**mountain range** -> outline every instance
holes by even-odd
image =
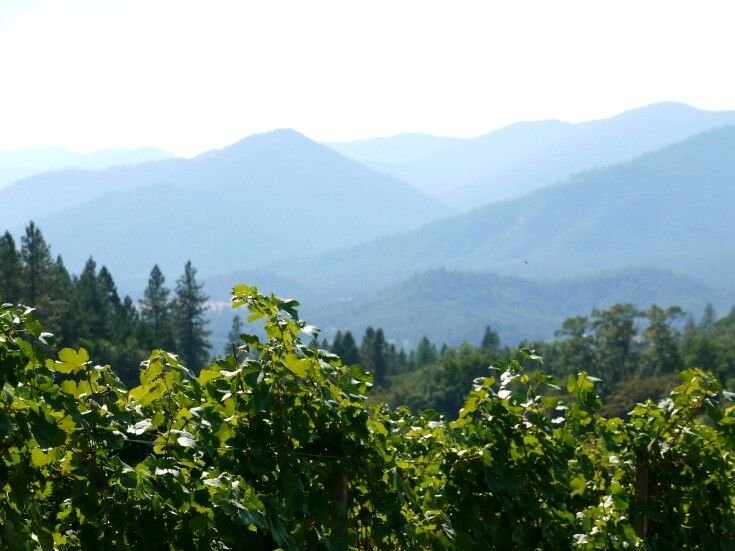
[[[678,271],[718,287],[734,288],[731,275],[735,269],[735,162],[735,125],[713,130],[624,163],[577,174],[564,181],[513,200],[491,204],[426,225],[412,232],[382,238],[343,250],[272,269],[294,279],[319,281],[346,295],[379,288],[414,273],[439,267],[462,270],[483,271],[537,278],[571,278],[628,266],[643,266]]]
[[[486,203],[510,199],[564,179],[578,172],[622,162],[708,130],[735,123],[735,111],[712,112],[700,110],[684,104],[670,102],[650,105],[605,119],[573,124],[556,120],[521,122],[472,139],[442,138],[413,134],[329,145],[343,154],[378,170],[409,182],[421,190],[459,208],[468,209]]]
[[[326,328],[380,325],[408,342],[423,334],[454,340],[470,339],[489,322],[509,341],[548,335],[563,317],[614,301],[677,303],[697,309],[707,301],[726,304],[735,290],[731,275],[735,266],[735,112],[707,112],[669,102],[646,107],[603,120],[577,124],[550,121],[522,123],[470,140],[411,134],[344,144],[320,144],[288,128],[251,136],[232,145],[187,159],[167,158],[97,169],[57,170],[20,179],[0,191],[0,229],[10,228],[17,237],[33,218],[71,270],[78,273],[89,254],[110,269],[123,292],[139,295],[152,265],[158,262],[171,283],[191,258],[215,303],[226,304],[229,286],[239,280],[260,283],[264,290],[294,295],[304,302],[304,315]],[[230,312],[212,314],[216,325],[229,320]],[[12,157],[0,157],[0,166],[11,166]],[[505,194],[513,198],[485,202]],[[465,202],[463,192],[477,193]]]
[[[72,152],[66,149],[55,147],[37,147],[33,148],[0,151],[0,189],[20,179],[45,172],[76,168],[98,170],[114,166],[136,164],[148,161],[170,158],[170,154],[159,149],[151,148],[117,149],[108,149],[82,154]]]
[[[188,258],[207,276],[298,255],[311,255],[390,233],[414,228],[451,212],[444,204],[393,178],[375,172],[292,130],[280,130],[250,137],[224,149],[207,152],[191,159],[171,159],[97,171],[62,171],[28,178],[0,191],[0,220],[17,231],[32,218],[71,267],[81,266],[90,254],[117,274],[123,285],[141,286],[155,262],[167,273],[179,272]]]

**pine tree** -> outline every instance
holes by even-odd
[[[371,373],[374,373],[374,363],[373,359],[375,350],[374,344],[375,336],[375,331],[372,327],[368,327],[363,337],[359,350],[359,362],[365,370]]]
[[[173,334],[172,306],[169,300],[170,291],[165,285],[165,278],[159,267],[155,265],[151,271],[148,283],[144,293],[144,297],[140,302],[140,308],[141,318],[146,328],[147,348],[157,348],[174,351],[175,345]]]
[[[642,371],[644,375],[656,375],[664,373],[670,373],[681,370],[683,366],[679,346],[679,335],[671,326],[671,322],[684,315],[680,307],[672,307],[665,309],[653,305],[643,313],[649,321],[649,325],[643,333],[645,347],[642,354]]]
[[[21,266],[20,255],[16,248],[15,241],[10,233],[6,232],[0,239],[0,302],[7,302],[16,303],[20,301],[21,283]]]
[[[136,326],[139,322],[139,317],[132,300],[129,296],[125,296],[121,301],[116,285],[112,276],[107,268],[103,265],[98,274],[98,283],[100,287],[110,322],[111,333],[116,342],[123,342],[128,338],[134,337],[136,333]]]
[[[351,332],[347,331],[343,334],[339,329],[335,335],[335,336],[330,350],[341,358],[342,362],[346,365],[353,365],[361,362],[360,354],[353,336]]]
[[[605,387],[608,388],[631,374],[637,363],[636,350],[634,346],[637,334],[636,319],[642,316],[633,304],[615,304],[607,311],[593,310],[592,315],[594,319],[592,326],[595,331],[596,364],[599,373],[592,373],[603,379]]]
[[[115,284],[111,274],[104,265],[100,270],[98,275],[98,279],[105,296],[107,303],[116,310],[121,306],[120,298]]]
[[[95,341],[111,338],[111,317],[105,292],[98,277],[95,262],[91,256],[87,262],[75,285],[75,308],[79,326],[78,337]]]
[[[70,313],[73,302],[74,290],[72,279],[64,264],[63,260],[59,254],[56,260],[52,266],[46,284],[45,292],[46,298],[47,326],[51,332],[55,334],[58,341],[65,344],[69,343],[69,336],[73,333],[75,321]]]
[[[376,332],[372,343],[373,351],[372,357],[373,367],[373,372],[375,384],[382,386],[385,384],[388,373],[388,367],[386,355],[386,349],[387,347],[383,331],[380,327]]]
[[[387,374],[391,375],[395,375],[399,370],[399,365],[398,352],[394,344],[390,342],[385,348],[385,369]]]
[[[104,265],[98,273],[97,279],[103,301],[110,337],[118,343],[126,329],[123,326],[125,322],[121,317],[121,312],[122,304],[115,284],[111,274]]]
[[[718,365],[718,352],[714,337],[695,324],[690,315],[685,325],[681,340],[681,347],[682,364],[686,366],[695,366],[710,371],[718,373],[725,381],[728,377],[728,374],[722,372]]]
[[[346,331],[343,336],[341,345],[342,351],[340,356],[344,364],[348,365],[352,365],[360,363],[360,354],[355,339],[350,331]]]
[[[435,345],[425,336],[422,337],[417,346],[415,353],[415,359],[416,367],[418,368],[435,363],[439,356]]]
[[[555,332],[555,336],[564,338],[558,345],[560,370],[558,374],[562,376],[583,371],[588,372],[594,372],[596,367],[594,344],[592,332],[592,322],[585,316],[576,316],[565,320],[560,329]]]
[[[136,329],[140,321],[138,311],[135,306],[133,301],[130,296],[126,295],[122,301],[120,308],[119,319],[119,334],[121,338],[128,338],[135,337],[137,333]]]
[[[487,325],[481,342],[481,348],[492,350],[498,350],[500,346],[500,340],[498,334]]]
[[[343,336],[341,330],[338,330],[335,336],[330,350],[335,354],[344,360],[343,357]]]
[[[693,317],[691,314],[688,314],[684,326],[682,334],[683,338],[686,339],[688,335],[695,333],[698,329]]]
[[[25,230],[25,234],[21,239],[21,256],[23,264],[24,298],[30,306],[42,308],[44,286],[51,270],[52,263],[49,246],[45,243],[41,230],[31,221]]]
[[[244,329],[242,321],[239,315],[235,315],[232,320],[231,327],[228,334],[227,341],[224,352],[226,354],[231,354],[234,348],[238,347],[242,343],[241,339]]]
[[[202,290],[203,284],[196,281],[196,271],[190,260],[185,265],[184,274],[177,280],[175,306],[175,321],[178,346],[184,365],[197,372],[203,367],[209,358],[209,351],[211,346],[207,337],[211,334],[205,328],[208,321],[204,315],[207,309],[206,303],[208,298]]]
[[[702,317],[700,321],[699,326],[704,332],[708,332],[712,330],[717,320],[717,316],[716,311],[714,307],[710,302],[705,306]]]
[[[409,367],[409,362],[408,357],[404,349],[402,348],[398,351],[397,362],[397,367],[399,372],[406,371]]]
[[[138,312],[133,301],[129,296],[125,296],[121,302],[116,315],[114,331],[115,347],[114,353],[115,357],[113,364],[117,373],[127,385],[134,386],[138,384],[140,364],[151,350],[144,350],[141,344],[141,324]]]

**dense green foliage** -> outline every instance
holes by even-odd
[[[137,383],[139,365],[147,356],[147,351],[158,348],[180,353],[190,368],[197,370],[204,366],[209,358],[209,343],[204,314],[207,298],[196,278],[196,271],[190,262],[186,264],[183,275],[177,282],[175,296],[171,298],[163,273],[155,265],[138,309],[129,295],[121,299],[111,273],[104,266],[98,270],[95,262],[90,256],[79,276],[70,276],[60,255],[53,262],[50,249],[38,227],[31,221],[22,237],[20,251],[9,231],[0,237],[0,301],[32,305],[36,310],[36,316],[64,347],[83,347],[99,361],[113,365],[121,378],[128,385]]]
[[[590,316],[575,316],[564,321],[556,333],[557,339],[546,341],[528,341],[521,344],[521,348],[531,349],[544,358],[542,370],[562,381],[570,374],[584,371],[600,379],[597,390],[605,400],[603,414],[624,415],[637,403],[650,398],[659,399],[668,394],[678,381],[677,373],[686,366],[697,365],[716,375],[727,389],[735,389],[735,309],[718,321],[714,308],[708,305],[699,323],[695,324],[693,318],[683,319],[685,315],[678,307],[663,308],[653,305],[643,311],[628,304],[617,304],[606,310],[593,310]],[[484,375],[487,365],[497,362],[508,354],[522,360],[517,348],[500,348],[493,331],[488,327],[479,347],[465,343],[457,347],[443,347],[440,353],[436,354],[436,346],[424,337],[406,364],[393,371],[373,394],[374,399],[395,405],[408,405],[414,409],[435,409],[449,417],[455,416],[475,378]],[[416,362],[422,348],[435,350],[430,361]]]
[[[417,416],[408,410],[369,405],[365,397],[371,378],[358,366],[344,366],[337,356],[314,347],[316,329],[297,319],[296,301],[264,296],[244,284],[233,290],[233,306],[249,308],[249,322],[263,322],[263,338],[243,333],[234,352],[195,374],[171,353],[154,349],[140,373],[140,385],[128,390],[110,367],[97,365],[85,350],[55,349],[51,337],[24,307],[0,306],[0,513],[2,546],[12,549],[511,549],[694,549],[728,549],[735,537],[735,432],[735,406],[728,405],[717,376],[690,368],[667,399],[637,405],[627,420],[601,417],[594,379],[584,373],[570,374],[563,389],[549,376],[522,366],[540,359],[528,351],[519,351],[519,358],[497,363],[476,379],[455,421],[448,422],[432,411]]]

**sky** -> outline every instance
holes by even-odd
[[[155,146],[184,157],[231,143],[247,135],[288,126],[320,141],[343,141],[412,131],[466,137],[478,135],[521,120],[558,119],[574,122],[607,117],[625,110],[660,101],[679,101],[710,110],[735,109],[735,74],[732,70],[732,54],[735,50],[735,2],[626,0],[573,2],[388,0],[321,2],[183,0],[0,0],[0,149],[55,145],[82,152],[111,147]]]

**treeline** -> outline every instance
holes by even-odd
[[[488,367],[509,356],[523,361],[522,349],[543,357],[543,371],[563,381],[570,373],[584,371],[600,380],[598,390],[606,400],[605,414],[624,415],[636,402],[665,395],[677,382],[676,373],[689,366],[697,366],[716,374],[728,388],[735,384],[735,309],[720,320],[711,304],[706,307],[698,324],[679,307],[663,308],[655,305],[643,310],[628,304],[617,304],[606,310],[593,310],[589,316],[578,316],[567,319],[556,332],[556,340],[525,342],[516,348],[502,347],[496,333],[488,326],[480,345],[465,343],[457,347],[438,346],[424,336],[415,350],[408,354],[385,341],[382,330],[368,329],[359,348],[350,333],[338,333],[333,343],[323,342],[322,347],[336,353],[347,364],[360,363],[373,373],[376,385],[372,393],[374,399],[396,405],[407,405],[416,410],[435,409],[446,415],[456,414],[475,379],[488,374]]]
[[[425,336],[420,339],[415,349],[407,351],[386,340],[383,329],[367,327],[359,346],[351,332],[338,330],[332,342],[325,338],[320,343],[320,347],[337,355],[347,365],[359,364],[373,375],[375,384],[381,386],[390,385],[391,377],[434,364],[451,349],[445,343],[439,347]],[[496,332],[487,325],[480,347],[484,349],[493,350],[500,350],[500,341]],[[229,341],[235,342],[240,333],[234,330],[230,332]],[[232,326],[240,327],[241,321],[237,317]]]
[[[165,277],[157,265],[153,267],[142,299],[136,304],[130,296],[120,297],[111,273],[104,265],[100,269],[91,256],[79,275],[70,275],[60,255],[54,260],[40,229],[32,222],[26,227],[19,248],[9,231],[0,237],[0,302],[28,305],[36,309],[35,315],[63,347],[85,347],[97,361],[113,365],[125,384],[136,384],[140,363],[156,348],[176,352],[187,367],[197,371],[208,362],[210,347],[205,315],[207,298],[196,278],[196,269],[188,261],[173,291],[167,287]]]

